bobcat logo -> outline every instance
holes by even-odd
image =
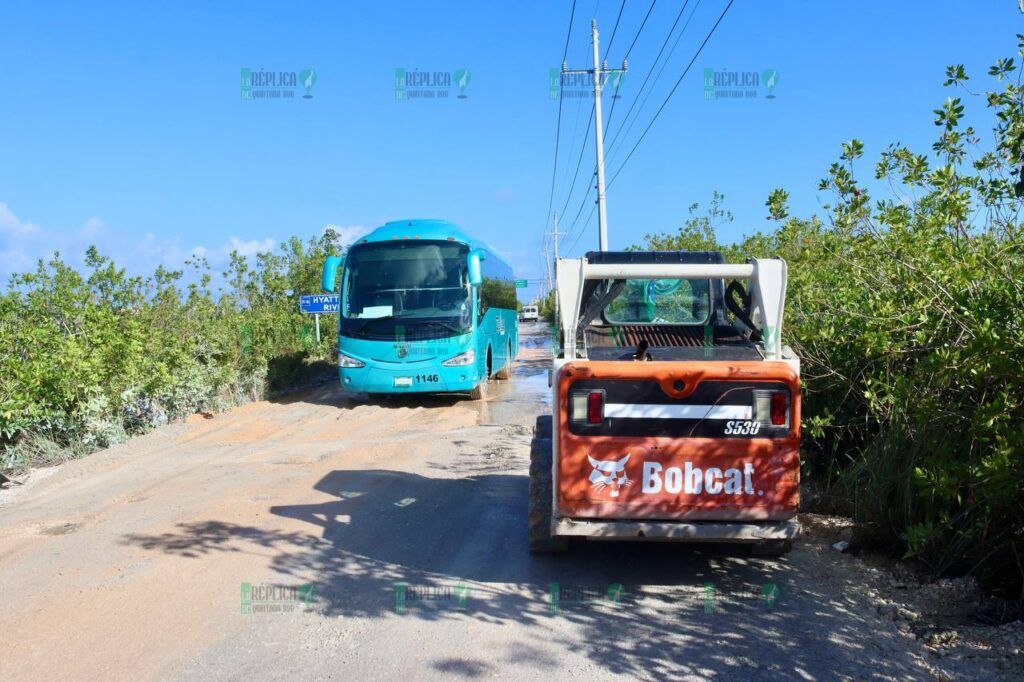
[[[632,481],[625,472],[625,466],[632,454],[628,454],[619,460],[598,460],[588,455],[588,459],[593,469],[589,477],[592,486],[595,490],[600,491],[611,485],[610,497],[619,497],[621,487],[632,485]]]

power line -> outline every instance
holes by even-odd
[[[581,69],[569,69],[566,63],[563,63],[562,72],[572,74],[590,74],[592,78],[593,98],[593,124],[595,135],[597,210],[598,214],[599,240],[601,251],[607,250],[607,219],[605,185],[605,176],[602,103],[603,84],[607,76],[614,74],[619,75],[625,73],[627,66],[625,61],[620,69],[609,69],[606,62],[602,64],[600,57],[599,33],[596,19],[591,19],[591,27],[592,67]]]
[[[644,131],[623,162],[612,177],[608,184],[609,188],[614,182],[657,119],[704,48],[732,5],[734,0],[729,0],[722,13],[673,87]],[[594,206],[583,223],[579,231],[575,236],[566,251],[574,249],[594,213]],[[585,196],[570,227],[567,231],[570,235],[574,232],[585,203]],[[689,17],[692,19],[693,14]]]
[[[591,118],[588,122],[587,130],[585,132],[572,182],[564,204],[562,208],[562,213],[565,214],[567,208],[572,199],[572,195],[575,189],[581,167],[583,156],[586,150],[586,138],[589,136],[590,128],[594,123],[593,118],[597,103],[592,104]],[[623,61],[623,72],[626,67],[626,61],[631,53],[651,16],[657,0],[652,0],[640,25],[634,35]],[[625,0],[622,0],[605,54],[606,58],[610,53],[621,22],[621,18],[625,7]],[[584,193],[580,207],[573,222],[568,231],[569,234],[573,231],[589,194],[589,190]],[[613,99],[612,105],[607,119],[610,123],[617,103],[617,99]],[[602,194],[599,186],[598,201],[602,201]],[[599,176],[598,186],[603,185]],[[545,241],[545,248],[548,242]]]
[[[609,158],[613,155],[618,141],[629,134],[639,117],[671,59],[694,16],[701,4],[701,0],[697,0],[694,7],[675,40],[666,58],[659,68],[649,88],[643,93],[644,88],[641,87],[624,119],[624,123],[617,129],[610,142],[608,150]],[[643,100],[639,102],[639,108],[635,110],[637,114],[630,119],[631,114],[635,108],[641,94],[643,94]],[[655,67],[659,60],[655,59]],[[629,121],[627,126],[626,121]]]
[[[596,208],[596,201],[590,212],[573,239],[572,244],[564,251],[568,252],[575,248],[579,240],[586,231],[586,227],[590,222]],[[585,201],[582,203],[574,221],[574,225],[581,214],[583,206],[585,205]],[[571,226],[569,232],[573,231]]]
[[[577,102],[576,117],[575,115],[573,130],[570,136],[570,147],[568,151],[572,152],[574,147],[573,143],[577,138],[577,133],[579,128],[580,116],[582,109],[582,98],[576,97]],[[572,164],[567,164],[564,171],[561,186],[563,190],[569,183],[569,176],[572,171]],[[587,142],[584,135],[583,143]]]
[[[587,189],[580,201],[580,205],[572,222],[566,232],[566,235],[572,235],[575,231],[578,220],[589,196],[589,189]],[[583,153],[586,147],[585,140],[584,138],[584,146],[581,151],[577,166],[577,175],[578,173]],[[565,209],[568,205],[571,198],[571,193],[566,199],[565,206],[563,206],[563,214],[565,214]],[[574,237],[573,246],[578,240],[580,235],[578,234]],[[592,108],[591,122],[592,124],[593,116],[593,110]],[[586,223],[581,227],[581,231],[585,227]],[[596,168],[592,175],[596,174]],[[589,133],[589,127],[586,134]],[[589,216],[587,221],[589,223]],[[593,208],[591,214],[593,213]]]
[[[617,32],[622,15],[626,2],[626,0],[622,0],[620,7],[607,48],[606,47],[605,59],[607,59],[607,55],[609,54]]]
[[[576,231],[576,227],[583,209],[589,196],[589,189],[587,189],[581,199],[579,207],[574,217],[572,222],[566,232],[566,236],[571,235]],[[573,247],[577,243],[581,235],[589,221],[589,215],[587,219],[580,227],[580,231],[573,239]],[[584,142],[584,147],[581,151],[577,166],[577,174],[582,160],[582,156],[586,146]],[[571,195],[566,198],[565,206],[563,206],[563,214],[571,199]],[[596,207],[596,201],[590,215],[591,217]],[[592,174],[592,176],[596,174],[596,167]],[[593,108],[592,110],[591,123],[593,119]],[[589,125],[587,131],[589,134]]]
[[[563,97],[563,92],[561,86],[559,89],[559,104],[556,127],[556,140],[551,182],[551,186],[549,196],[549,205],[546,212],[545,223],[547,222],[547,215],[550,215],[553,203],[560,141],[560,133]],[[563,62],[565,61],[572,29],[576,3],[576,0],[573,0],[563,53]]]
[[[627,59],[638,39],[640,34],[643,30],[652,12],[657,0],[652,0],[644,19],[636,33],[630,46],[627,50],[625,57]]]
[[[657,0],[652,0],[644,17],[631,42],[624,57],[624,63],[628,58],[650,17]],[[584,134],[584,144],[581,148],[576,170],[571,188],[562,209],[564,215],[571,199],[572,191],[578,176],[586,146],[586,139],[593,121],[591,120],[588,124],[587,130]],[[571,234],[574,230],[590,192],[588,190],[583,196],[580,207],[572,223],[566,233]],[[611,38],[606,56],[610,53],[611,43],[614,39],[625,2],[623,2]],[[612,104],[609,112],[608,121],[610,123],[618,99],[613,98]],[[579,234],[574,239],[574,244],[579,240]],[[593,117],[593,106],[592,104],[591,119]],[[585,228],[586,222],[581,229]]]
[[[647,12],[630,45],[624,57],[624,63],[628,59],[630,54],[646,24],[649,18],[657,0],[652,0]],[[612,105],[610,108],[606,125],[610,125],[617,101],[613,96]]]
[[[734,0],[729,0],[722,13],[711,29],[687,66],[654,115],[654,116],[630,151],[629,153],[609,182],[609,186],[613,183],[629,161],[634,153],[648,133],[691,68],[731,7]]]
[[[561,212],[564,215],[572,196],[573,191],[579,174],[584,153],[587,145],[587,141],[593,121],[594,108],[592,103],[592,109],[588,120],[588,124],[583,137],[583,143],[581,147],[572,183]]]
[[[580,178],[580,170],[583,165],[583,158],[587,151],[587,141],[590,136],[590,130],[594,123],[594,101],[591,99],[590,110],[590,114],[587,118],[587,128],[583,134],[583,141],[580,146],[580,155],[577,159],[577,164],[572,174],[572,181],[569,185],[568,193],[565,196],[565,201],[559,214],[564,216],[572,197],[573,192],[575,189],[575,184]],[[572,133],[575,138],[575,131],[579,130],[580,117],[580,113],[583,109],[582,97],[577,97],[577,125],[573,126]],[[594,6],[594,13],[596,14],[600,0]],[[566,166],[565,177],[568,177],[568,169]],[[620,7],[620,16],[622,16],[622,7]],[[612,38],[614,38],[614,31],[612,31]],[[564,179],[561,186],[565,185]],[[616,18],[616,27],[618,22]]]
[[[589,190],[583,197],[580,203],[580,205],[566,234],[573,234],[576,230],[576,226],[583,209],[586,204],[586,201],[589,196]],[[577,243],[581,234],[583,233],[583,229],[588,222],[589,224],[589,215],[587,220],[581,227],[578,233],[573,237],[573,247]],[[593,213],[593,208],[591,214]]]
[[[687,7],[690,0],[686,0],[682,6],[662,44],[656,57],[645,77],[643,82],[637,92],[630,107],[625,116],[624,120],[628,120],[647,84],[664,51]],[[615,106],[614,102],[609,116],[608,123],[609,127]],[[616,134],[613,138],[613,142],[618,135]],[[609,152],[611,147],[611,142],[609,145]],[[685,31],[685,25],[683,30]]]
[[[573,4],[572,4],[567,34],[563,51],[563,62],[568,54],[567,53],[571,35],[575,10],[576,0],[573,0]]]

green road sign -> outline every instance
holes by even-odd
[[[515,281],[515,287],[518,288],[525,288],[529,285],[526,279],[518,279],[516,280]]]

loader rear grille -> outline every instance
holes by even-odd
[[[638,325],[588,326],[585,331],[588,347],[636,347],[641,340],[646,340],[650,347],[701,347],[707,345],[745,344],[750,343],[731,326],[711,326],[655,325]]]
[[[663,325],[618,325],[613,327],[587,327],[586,332],[588,346],[619,347],[634,347],[642,340],[646,340],[650,346],[669,347],[698,347],[706,344],[703,329],[699,327],[686,327]]]

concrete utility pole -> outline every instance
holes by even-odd
[[[545,279],[541,288],[542,290],[546,289],[550,290],[553,287],[551,263],[549,256],[549,249],[546,244],[543,251],[543,257],[545,265]],[[546,292],[543,292],[539,298],[543,299]]]
[[[558,257],[558,237],[564,234],[558,231],[558,221],[557,210],[553,214],[553,228],[551,233],[553,241],[554,258],[557,263]]]
[[[558,319],[558,238],[564,235],[565,232],[558,231],[558,210],[552,214],[552,224],[551,231],[547,233],[551,238],[551,242],[554,246],[555,252],[555,261],[547,260],[548,256],[548,250],[545,246],[544,253],[545,260],[549,267],[548,271],[550,277],[550,272],[554,271],[555,275],[555,283],[548,289],[555,292],[555,319]],[[554,261],[554,267],[550,266]],[[542,295],[541,300],[545,300]]]
[[[559,237],[566,233],[558,232],[558,221],[557,210],[553,214],[553,226],[550,234],[552,238],[554,255],[554,272],[555,280],[553,288],[556,292],[555,301],[555,320],[558,321],[558,306],[557,283],[558,242]]]
[[[599,251],[608,251],[607,221],[605,191],[604,146],[603,136],[602,95],[603,85],[601,77],[610,73],[619,72],[625,73],[628,65],[625,59],[621,69],[608,69],[607,62],[601,65],[599,54],[599,37],[596,20],[591,21],[592,31],[593,69],[572,70],[568,69],[567,64],[563,61],[562,74],[577,73],[592,73],[593,81],[595,124],[594,123],[595,135],[597,186],[597,206],[599,233]]]
[[[556,275],[552,266],[551,253],[549,242],[545,239],[545,244],[542,252],[545,265],[545,279],[542,284],[546,285],[546,291],[554,290],[556,283],[555,281]],[[553,214],[553,226],[552,230],[545,233],[545,236],[552,238],[554,246],[554,260],[557,261],[558,257],[558,237],[565,234],[558,231],[558,225],[557,210]],[[541,299],[545,296],[541,294]]]

